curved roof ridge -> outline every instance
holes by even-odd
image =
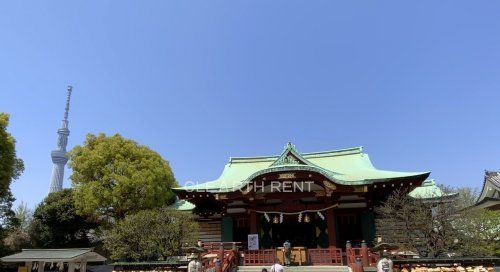
[[[500,189],[500,171],[493,171],[485,170],[485,175],[483,185],[483,191],[486,184],[487,181]]]
[[[478,203],[483,200],[486,196],[487,192],[486,188],[486,184],[489,183],[494,186],[499,190],[500,190],[500,171],[497,171],[485,170],[485,173],[482,187],[478,198],[475,203]]]
[[[305,157],[319,155],[329,155],[338,156],[345,155],[362,153],[363,151],[363,147],[361,146],[357,147],[347,148],[334,150],[324,151],[315,152],[303,153],[299,153]],[[340,153],[342,154],[337,154]]]
[[[311,152],[301,153],[303,152],[297,152],[301,155],[305,157],[319,157],[338,156],[356,154],[363,153],[363,146],[359,146],[355,147],[340,149],[323,151]],[[272,159],[276,159],[280,157],[280,155],[273,155],[269,156],[260,156],[238,157],[229,157],[229,163],[244,162],[258,162],[271,161]]]
[[[229,159],[229,163],[238,162],[253,162],[266,161],[270,161],[278,158],[281,155],[275,155],[271,156],[263,156],[245,157],[230,157]]]

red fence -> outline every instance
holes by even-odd
[[[276,254],[276,250],[272,249],[265,249],[263,250],[250,250],[244,251],[244,265],[248,266],[265,265],[271,265],[275,262]]]
[[[342,256],[342,250],[339,248],[332,247],[328,248],[310,249],[307,250],[308,254],[309,262],[313,265],[343,265]]]
[[[378,254],[377,254],[370,252],[369,248],[367,247],[363,247],[363,246],[359,248],[349,247],[346,248],[347,261],[349,266],[354,267],[355,262],[356,264],[356,259],[359,258],[361,262],[364,267],[372,267],[376,266],[376,264],[379,258]]]
[[[276,261],[277,257],[276,249],[251,250],[239,251],[242,247],[242,243],[214,243],[212,244],[205,244],[205,248],[208,253],[216,254],[226,268],[239,264],[238,257],[240,252],[243,259],[242,264],[246,266],[258,266],[271,265]],[[306,263],[313,265],[344,265],[343,253],[341,248],[331,247],[327,248],[318,248],[306,249],[307,254],[307,259]],[[361,247],[356,247],[346,246],[346,255],[347,265],[354,269],[357,258],[359,261],[363,267],[375,267],[379,258],[378,254],[372,253],[366,245],[362,245]],[[230,256],[232,252],[234,256]]]
[[[342,256],[342,251],[340,248],[330,247],[331,248],[315,249],[307,249],[307,263],[314,265],[343,265]],[[277,253],[275,249],[266,249],[264,250],[256,250],[244,251],[243,257],[244,261],[243,262],[245,266],[271,265],[275,262]]]

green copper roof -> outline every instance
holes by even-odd
[[[186,200],[176,199],[176,201],[168,207],[170,208],[181,211],[189,211],[195,208],[195,205],[190,202]]]
[[[243,187],[255,177],[262,174],[275,172],[292,171],[310,171],[322,174],[336,183],[348,185],[363,185],[387,181],[392,179],[422,176],[423,179],[428,176],[430,172],[401,172],[387,171],[376,169],[372,164],[367,154],[363,153],[362,147],[358,147],[340,150],[309,153],[299,153],[291,143],[288,143],[280,156],[251,157],[245,158],[230,158],[219,178],[213,181],[173,189],[175,190],[189,190],[219,192],[227,192],[236,190]]]
[[[179,265],[187,264],[188,260],[186,256],[171,256],[162,261],[156,261],[134,262],[116,262],[111,265],[116,266],[121,266],[125,267],[130,266],[138,267],[142,266],[147,267],[158,267],[172,265],[176,266]]]
[[[90,262],[101,262],[106,260],[106,258],[93,251],[93,248],[67,248],[63,249],[24,249],[20,252],[15,254],[3,257],[1,259],[2,262],[15,262],[36,261],[57,262],[62,261],[66,262],[76,260],[86,260]]]
[[[414,189],[409,193],[410,196],[414,198],[428,199],[435,198],[439,198],[444,196],[448,196],[457,195],[455,194],[446,194],[438,187],[433,179],[429,179],[429,180],[424,181],[421,186]]]

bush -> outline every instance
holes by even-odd
[[[163,259],[170,256],[182,255],[181,249],[184,244],[193,244],[197,241],[198,225],[191,213],[183,212],[165,208],[154,210],[144,210],[127,216],[123,219],[117,222],[104,236],[104,247],[110,252],[111,258],[115,260],[138,261],[154,261]]]

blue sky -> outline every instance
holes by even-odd
[[[363,146],[377,168],[404,171],[430,171],[438,182],[456,186],[481,186],[485,169],[500,169],[499,117],[500,109],[500,1],[432,1],[73,1],[0,2],[0,110],[11,114],[10,132],[17,138],[18,155],[25,161],[26,171],[12,186],[15,197],[33,207],[47,194],[51,169],[50,151],[56,146],[56,132],[62,118],[67,83],[74,86],[70,117],[70,147],[82,143],[87,133],[119,133],[151,147],[170,162],[178,182],[211,180],[217,177],[230,156],[278,155],[287,141],[293,141],[299,151],[306,152]]]

